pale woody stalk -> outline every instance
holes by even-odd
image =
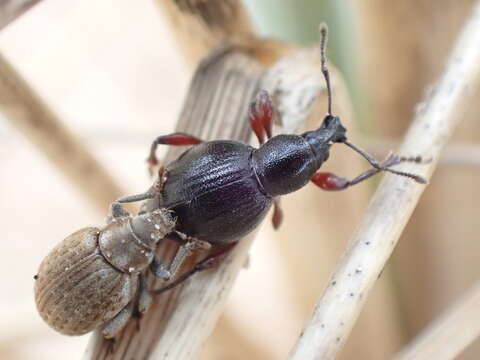
[[[343,257],[339,262],[298,342],[292,350],[289,358],[293,360],[318,359],[332,359],[336,357],[349,335],[367,297],[375,282],[380,275],[425,187],[403,178],[386,175],[381,183],[350,243],[349,247]],[[426,158],[433,158],[432,163],[414,169],[428,178],[433,172],[443,149],[463,115],[464,110],[480,80],[480,48],[477,43],[480,36],[480,2],[477,2],[457,41],[446,68],[432,91],[418,108],[414,120],[398,153],[408,155],[422,154]],[[403,165],[402,170],[413,171],[412,165]]]

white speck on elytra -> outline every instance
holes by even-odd
[[[160,225],[159,224],[155,224],[155,229],[160,230]]]
[[[134,271],[136,269],[133,267],[129,267],[128,271],[130,272],[130,273]]]
[[[146,218],[147,222],[152,222],[152,219],[150,218]]]
[[[63,270],[68,271],[69,269],[69,267],[65,267],[65,269]]]

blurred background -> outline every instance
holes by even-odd
[[[172,29],[154,0],[132,2],[127,0],[74,1],[44,0],[0,31],[0,52],[88,149],[127,194],[141,192],[151,184],[145,161],[152,138],[173,131],[193,69],[180,51],[172,34]],[[407,0],[399,2],[380,1],[246,0],[244,4],[258,34],[305,46],[317,43],[318,24],[323,21],[330,25],[329,58],[345,76],[350,92],[357,125],[350,138],[355,143],[369,144],[367,139],[399,141],[414,113],[416,104],[441,72],[447,55],[474,2],[467,0]],[[283,359],[293,345],[376,186],[374,181],[343,193],[326,194],[310,186],[284,199],[285,224],[275,233],[266,221],[251,250],[249,267],[240,273],[224,315],[204,351],[204,359]],[[462,160],[445,162],[439,166],[399,243],[390,262],[375,287],[342,355],[342,359],[386,359],[400,349],[477,280],[480,245],[476,228],[480,197],[478,169]],[[0,244],[0,269],[2,288],[0,299],[0,359],[80,359],[89,337],[63,337],[47,327],[36,312],[33,296],[33,277],[42,258],[64,237],[81,227],[103,224],[109,203],[100,210],[34,146],[5,114],[0,110],[0,222],[3,232]],[[451,143],[473,149],[480,139],[480,124],[477,120],[478,104],[473,103]],[[479,359],[480,342],[475,342],[462,353],[460,359]],[[355,176],[346,165],[343,176]]]

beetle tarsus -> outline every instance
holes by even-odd
[[[118,199],[111,204],[111,215],[107,219],[107,223],[109,223],[114,219],[124,217],[129,217],[130,213],[123,208],[122,204],[127,203],[136,202],[154,198],[158,196],[159,192],[161,191],[161,187],[163,184],[163,177],[161,181],[159,178],[160,185],[151,187],[150,189],[143,193],[124,197]],[[163,168],[161,168],[162,173],[163,175]]]
[[[127,217],[130,216],[130,213],[124,209],[121,203],[117,201],[116,201],[111,204],[111,209],[110,214],[111,214],[107,219],[107,223],[110,223],[115,219],[123,217]]]
[[[160,260],[156,254],[150,266],[150,269],[155,276],[162,279],[162,280],[167,281],[172,277],[172,274]]]

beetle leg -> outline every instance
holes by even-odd
[[[400,172],[389,169],[392,166],[404,162],[422,162],[421,158],[417,157],[410,158],[397,156],[392,154],[382,163],[377,165],[377,166],[362,173],[353,179],[349,180],[339,177],[334,174],[325,172],[317,172],[312,176],[311,181],[316,185],[325,190],[333,191],[338,190],[343,190],[351,186],[359,183],[382,171],[388,171],[400,175],[412,178],[418,182],[422,183],[426,183],[426,180],[419,176],[408,173]]]
[[[211,244],[209,242],[198,239],[194,237],[187,236],[187,235],[179,231],[175,231],[175,232],[182,241],[184,241],[185,245],[194,250],[198,249],[203,250],[208,250],[211,248]]]
[[[122,204],[125,203],[135,202],[153,198],[157,195],[157,191],[151,188],[147,192],[140,194],[125,197],[118,199],[111,204],[111,215],[107,219],[107,223],[110,223],[113,219],[121,217],[127,217],[131,214],[123,208]]]
[[[157,295],[173,288],[179,285],[196,273],[205,270],[213,268],[219,265],[224,258],[227,253],[233,249],[238,242],[236,242],[227,245],[215,253],[208,256],[203,260],[199,262],[190,270],[186,272],[180,276],[174,281],[167,285],[161,288],[152,291],[152,294]]]
[[[273,199],[273,203],[274,209],[272,217],[272,223],[275,230],[279,228],[283,220],[283,212],[280,205],[280,198],[278,197]]]
[[[268,140],[272,137],[272,129],[273,107],[270,97],[267,91],[263,90],[258,94],[256,99],[251,103],[248,116],[249,116],[250,125],[258,139],[261,146],[264,142],[264,138],[266,134]]]
[[[111,210],[110,214],[107,218],[107,222],[108,224],[112,222],[114,218],[126,217],[130,216],[130,213],[124,209],[122,205],[118,202],[116,201],[111,204]]]
[[[149,164],[150,168],[151,168],[158,164],[158,160],[155,154],[158,145],[171,145],[175,146],[190,145],[195,145],[203,142],[203,140],[188,134],[180,132],[176,132],[171,134],[157,137],[153,142],[151,146],[150,154],[147,160]]]
[[[137,308],[139,313],[141,314],[145,313],[148,309],[152,301],[152,296],[148,289],[144,275],[140,274],[139,277],[139,294]]]
[[[168,280],[175,276],[178,270],[183,263],[185,259],[193,253],[196,249],[208,250],[211,246],[209,243],[192,237],[186,237],[183,233],[177,232],[180,236],[180,237],[186,241],[185,245],[180,246],[177,252],[168,269],[159,261],[157,257],[152,262],[151,267],[152,271],[156,276],[160,277],[165,280]]]
[[[206,250],[210,249],[211,245],[207,242],[195,238],[189,237],[185,239],[188,241],[179,248],[175,256],[170,265],[169,271],[172,278],[176,274],[178,270],[186,258],[192,254],[196,250]]]
[[[159,190],[157,185],[153,185],[150,189],[143,193],[124,197],[118,199],[113,203],[128,203],[141,201],[154,198],[158,196]]]
[[[128,321],[132,317],[134,310],[134,301],[132,301],[124,308],[114,317],[106,323],[102,330],[102,335],[107,339],[111,339],[115,337],[118,333],[120,331],[124,328]]]
[[[113,219],[121,217],[127,217],[131,214],[123,208],[122,204],[127,203],[136,202],[154,198],[158,196],[163,186],[164,176],[164,168],[162,167],[159,171],[159,178],[156,184],[144,193],[123,197],[118,199],[111,204],[111,215],[107,217],[107,223],[110,223]]]

